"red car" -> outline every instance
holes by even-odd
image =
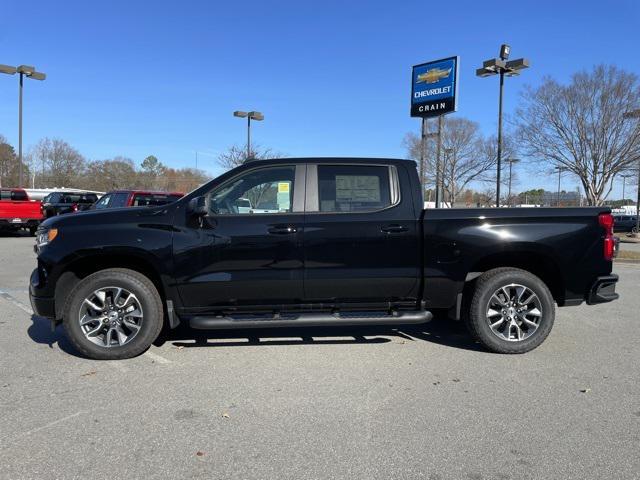
[[[41,210],[41,202],[37,201],[31,201],[25,190],[17,188],[0,188],[0,230],[9,231],[16,231],[22,229],[28,230],[34,236],[39,224],[43,217]]]
[[[158,206],[171,203],[183,197],[185,193],[177,192],[143,191],[129,190],[118,190],[109,192],[100,198],[96,203],[92,205],[91,209],[101,209],[126,207],[147,206]]]

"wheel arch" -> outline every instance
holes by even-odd
[[[166,302],[168,295],[161,275],[150,260],[134,253],[104,253],[87,255],[77,259],[68,264],[56,283],[54,298],[55,302],[56,319],[61,319],[64,308],[66,297],[76,284],[89,275],[105,269],[120,268],[132,270],[142,274],[151,280],[157,290],[166,309]]]
[[[554,299],[559,305],[563,305],[566,297],[565,280],[558,265],[550,256],[535,252],[529,251],[512,251],[491,254],[479,260],[470,268],[466,278],[464,287],[466,296],[467,290],[472,289],[475,279],[485,272],[497,268],[505,267],[518,268],[529,272],[540,278],[548,287]]]

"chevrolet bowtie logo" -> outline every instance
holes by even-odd
[[[426,83],[428,84],[435,83],[449,76],[451,72],[452,68],[446,69],[437,68],[433,68],[422,74],[419,74],[417,77],[416,83]]]

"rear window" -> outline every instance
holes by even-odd
[[[25,201],[29,200],[28,196],[26,192],[22,190],[0,190],[0,200],[11,201]]]
[[[319,165],[318,170],[318,180],[319,206],[321,212],[357,212],[378,210],[390,206],[391,202],[389,174],[389,170],[386,166],[350,165]]]
[[[46,203],[59,203],[61,196],[62,198],[62,194],[57,192],[53,192],[55,193],[51,193],[44,197],[43,202]]]
[[[64,194],[60,203],[71,204],[80,202],[82,198],[82,194]]]
[[[79,201],[79,203],[86,204],[92,204],[96,202],[97,200],[97,195],[95,194],[84,194],[86,195],[82,195]]]
[[[132,206],[156,206],[165,205],[176,201],[182,197],[180,195],[158,194],[135,194]]]

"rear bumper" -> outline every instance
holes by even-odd
[[[12,221],[15,219],[0,219],[0,230],[14,230],[22,228],[26,228],[37,227],[41,221],[38,219],[19,219],[16,216],[16,220],[21,220],[19,221]]]
[[[619,298],[619,294],[615,292],[615,287],[619,277],[615,274],[598,277],[592,285],[588,295],[587,302],[590,305],[609,302]]]

